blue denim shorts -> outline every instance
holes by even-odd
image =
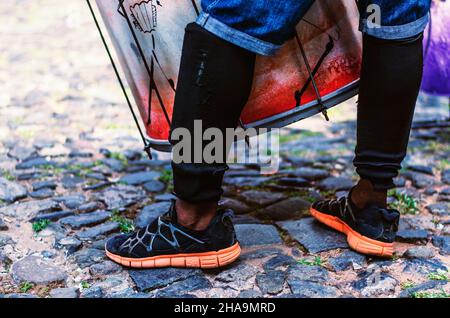
[[[279,49],[282,44],[294,36],[296,26],[314,2],[314,0],[284,0],[280,1],[268,0],[201,0],[202,10],[196,22],[221,38],[255,53],[263,55],[272,55]],[[360,16],[360,31],[372,36],[383,39],[394,40],[412,37],[424,31],[428,21],[428,16],[432,0],[357,0]],[[375,28],[371,18],[373,5],[380,7],[380,21]],[[334,0],[338,1],[351,1],[349,0]]]

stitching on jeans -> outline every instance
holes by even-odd
[[[204,28],[208,21],[210,16],[209,13],[205,12],[201,12],[196,21],[196,23],[203,27]]]
[[[220,1],[221,0],[216,0],[214,1],[207,7],[205,11],[209,13],[209,12],[213,7],[213,6],[217,5]]]
[[[368,34],[374,36],[379,37],[384,39],[383,36],[390,40],[393,35],[394,39],[398,39],[394,36],[399,33],[410,33],[411,29],[416,30],[420,29],[421,31],[410,36],[412,37],[422,32],[424,27],[429,19],[429,12],[423,16],[415,20],[405,24],[399,25],[392,25],[394,26],[387,25],[383,25],[379,28],[374,30],[367,26],[367,19],[360,19],[360,31]]]
[[[244,32],[234,29],[224,24],[218,20],[213,17],[207,21],[209,22],[202,25],[205,29],[217,35],[220,33],[221,37],[226,40],[231,42],[255,53],[265,55],[270,55],[280,48],[280,46],[256,38],[249,35]],[[233,41],[232,39],[239,39],[240,45]]]

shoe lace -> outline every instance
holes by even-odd
[[[167,217],[161,215],[157,220],[157,227],[156,232],[149,231],[152,224],[149,224],[144,228],[140,230],[133,235],[128,238],[120,247],[120,249],[124,249],[128,251],[129,255],[138,245],[142,245],[148,252],[152,252],[154,249],[154,242],[156,237],[160,238],[167,242],[170,246],[180,252],[181,248],[179,242],[177,239],[176,234],[177,233],[197,243],[201,244],[205,244],[204,242],[198,239],[176,227],[169,221],[166,222],[162,219]],[[169,231],[170,235],[172,239],[165,236],[162,231],[162,227],[166,227]],[[150,236],[150,240],[148,244],[145,244],[143,240],[148,236]]]
[[[356,218],[352,207],[348,198],[349,197],[341,197],[337,199],[333,199],[326,201],[324,201],[324,203],[330,211],[336,211],[336,207],[338,211],[338,212],[342,218],[345,218],[347,213],[348,213],[354,222],[356,222]]]

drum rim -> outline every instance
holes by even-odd
[[[269,117],[249,124],[245,124],[245,128],[268,128],[266,129],[275,128],[281,128],[301,120],[308,118],[321,112],[321,107],[316,99],[306,104],[281,113]],[[329,109],[357,95],[359,91],[359,79],[358,79],[340,88],[333,92],[322,97],[323,106]],[[169,141],[165,140],[159,140],[147,137],[147,141],[152,149],[163,152],[171,152],[172,147]]]

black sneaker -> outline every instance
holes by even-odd
[[[310,209],[312,216],[322,223],[334,229],[347,235],[347,240],[350,247],[360,253],[385,257],[392,257],[394,250],[394,242],[398,228],[400,214],[397,210],[384,208],[379,207],[375,205],[369,205],[363,209],[358,208],[345,196],[335,200],[323,200],[314,203]]]
[[[241,249],[237,240],[231,218],[232,214],[231,210],[219,210],[217,214],[207,229],[201,232],[193,231],[185,228],[177,223],[174,201],[169,211],[144,228],[132,234],[116,236],[108,240],[105,247],[107,256],[112,260],[124,266],[136,268],[175,267],[204,268],[216,268],[225,266],[233,262],[239,257]]]

